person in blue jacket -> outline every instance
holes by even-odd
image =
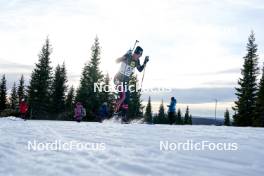
[[[109,116],[109,111],[107,106],[107,102],[104,102],[101,106],[99,110],[99,113],[100,121],[102,121],[108,118]]]
[[[176,109],[177,99],[176,101],[175,97],[171,97],[171,100],[170,105],[166,105],[169,107],[168,112],[169,123],[172,125],[175,121],[175,115]]]

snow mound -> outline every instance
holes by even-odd
[[[19,121],[23,121],[25,120],[18,117],[12,116],[8,116],[10,117],[4,117],[0,119],[2,120],[6,120]]]
[[[102,122],[105,123],[111,123],[109,124],[113,123],[117,124],[121,124],[121,120],[122,122],[121,118],[119,118],[116,116],[113,117],[108,119],[106,119]]]
[[[132,124],[143,124],[144,123],[144,119],[142,118],[140,119],[135,119],[129,122]]]
[[[51,176],[55,175],[66,176],[70,176],[74,175],[83,176],[89,175],[94,176],[100,175],[105,176],[168,176],[176,175],[183,176],[197,175],[200,176],[239,176],[243,175],[258,176],[262,176],[264,172],[264,152],[263,148],[264,134],[264,129],[260,128],[246,128],[215,126],[190,126],[148,125],[144,124],[118,125],[114,123],[90,123],[84,122],[78,123],[71,121],[54,121],[28,120],[24,122],[20,121],[15,122],[9,118],[0,118],[0,175],[39,176]],[[213,143],[238,143],[238,150],[234,151],[212,151],[208,150],[202,151],[166,151],[160,150],[160,142],[185,142],[190,139],[194,142],[209,141]],[[68,151],[62,150],[47,150],[33,151],[28,149],[28,143],[35,141],[38,143],[50,143],[58,140],[64,143],[69,143],[73,141],[84,143],[105,143],[105,150],[99,151],[73,150]]]
[[[115,116],[109,119],[104,120],[103,123],[111,123],[109,124],[113,123],[118,124],[122,124],[122,121],[120,117]],[[143,124],[144,123],[144,119],[142,117],[141,119],[136,119],[132,120],[127,124]]]

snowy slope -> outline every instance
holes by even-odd
[[[188,176],[193,175],[199,176],[212,175],[218,176],[223,175],[237,176],[246,175],[264,175],[264,152],[263,148],[264,134],[264,129],[258,128],[246,128],[203,126],[178,126],[156,125],[147,125],[139,124],[125,125],[110,123],[84,123],[53,121],[25,121],[7,118],[0,118],[0,175],[10,176],[15,175],[24,176],[35,175],[39,176],[46,175],[86,175],[109,175],[118,176],[129,175],[133,176],[138,175],[182,175]],[[236,142],[238,145],[238,151],[160,151],[160,140],[172,142],[184,142],[189,139],[197,142],[205,140],[216,143],[221,142]],[[105,151],[80,151],[76,150],[68,151],[31,151],[27,149],[28,141],[35,140],[46,143],[58,140],[65,142],[76,141],[93,143],[105,143]]]

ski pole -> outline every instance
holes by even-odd
[[[145,65],[142,78],[140,92],[142,89],[142,87],[145,73],[146,67],[146,65]]]
[[[132,52],[134,51],[136,44],[140,41],[136,40],[133,47]]]

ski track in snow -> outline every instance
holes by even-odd
[[[179,126],[157,125],[133,124],[118,124],[109,122],[105,123],[89,123],[85,122],[79,123],[67,121],[25,121],[15,118],[0,118],[0,175],[11,176],[26,176],[35,175],[40,176],[45,175],[87,176],[100,175],[105,176],[109,175],[116,176],[121,176],[126,175],[131,176],[142,175],[147,176],[178,175],[219,176],[264,175],[264,152],[263,148],[264,134],[264,129],[258,128],[250,128],[203,126]],[[185,142],[190,139],[196,142],[200,142],[204,140],[212,142],[225,142],[238,143],[239,151],[160,151],[160,140],[172,142]],[[106,151],[29,151],[27,148],[28,141],[34,142],[33,140],[40,142],[52,142],[59,140],[66,142],[74,141],[85,142],[105,143]]]

